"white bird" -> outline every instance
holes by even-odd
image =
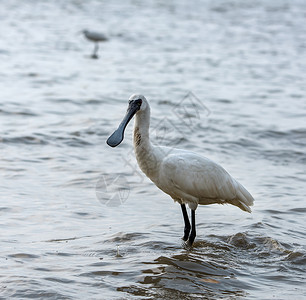
[[[94,42],[95,44],[94,51],[91,57],[94,58],[98,58],[97,51],[98,53],[99,46],[99,42],[103,42],[108,40],[106,36],[103,34],[102,33],[85,30],[82,31],[82,32],[86,38],[90,41]]]
[[[148,102],[144,96],[140,95],[132,95],[129,99],[129,104],[126,115],[116,131],[107,139],[107,144],[112,147],[118,146],[122,141],[124,137],[124,131],[129,121],[136,115],[134,129],[134,134],[133,138],[135,155],[139,166],[148,178],[160,189],[181,205],[185,226],[183,239],[187,245],[191,246],[196,236],[195,211],[198,205],[206,205],[215,203],[224,204],[228,203],[234,205],[247,212],[251,212],[250,206],[252,206],[254,200],[250,193],[227,172],[223,167],[209,159],[192,152],[161,146],[156,146],[151,143],[149,137],[150,113],[150,107]],[[187,203],[191,211],[191,227],[186,208]]]

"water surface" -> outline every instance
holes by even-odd
[[[0,222],[1,235],[0,298],[5,299],[43,298],[50,299],[302,299],[306,297],[305,281],[306,261],[305,232],[306,101],[306,5],[304,1],[170,1],[166,3],[159,1],[68,1],[25,2],[13,1],[3,3],[1,13],[2,26],[0,44],[1,67],[0,112],[1,187]],[[197,237],[192,251],[182,247],[183,221],[179,206],[141,174],[133,156],[131,139],[132,125],[128,126],[125,141],[114,150],[105,144],[107,138],[118,125],[126,110],[128,97],[135,92],[144,94],[152,104],[151,137],[155,142],[190,150],[204,155],[220,163],[253,194],[256,202],[251,215],[235,207],[212,205],[197,209]],[[101,31],[109,36],[109,41],[100,46],[100,58],[96,60],[89,58],[94,46],[76,32],[85,28]],[[116,194],[118,185],[112,183],[117,178],[121,194]],[[100,182],[100,194],[96,195],[96,184]]]

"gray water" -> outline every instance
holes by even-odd
[[[1,153],[0,210],[0,299],[7,299],[260,299],[306,299],[305,197],[306,193],[306,2],[301,0],[257,1],[82,1],[22,1],[13,0],[1,3],[0,74],[0,149]],[[134,93],[143,93],[151,103],[151,137],[154,142],[194,151],[218,162],[251,192],[255,199],[252,215],[231,206],[206,205],[197,209],[197,238],[191,251],[182,246],[183,220],[179,206],[140,173],[132,151],[132,124],[127,128],[126,139],[119,147],[112,149],[104,141],[116,129],[126,110],[128,97]],[[100,45],[99,59],[89,58],[94,46],[77,32],[85,28],[103,32],[110,40]]]

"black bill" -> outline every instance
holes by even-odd
[[[132,118],[135,114],[140,108],[139,102],[134,100],[129,103],[129,108],[128,106],[127,112],[124,118],[120,124],[118,128],[107,140],[107,144],[112,147],[116,147],[117,146],[123,141],[124,137],[124,131],[127,125]]]

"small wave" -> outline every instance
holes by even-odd
[[[272,209],[269,209],[265,210],[266,213],[270,215],[274,215],[285,214],[289,213],[286,211],[281,211]]]
[[[162,241],[154,240],[156,241],[149,240],[151,241],[147,241],[140,244],[138,245],[143,249],[148,249],[148,251],[155,250],[153,251],[160,250],[165,251],[174,249],[173,248],[173,244],[165,242],[166,241]]]
[[[16,253],[14,254],[7,255],[12,258],[25,259],[35,259],[40,257],[37,255],[26,253]]]
[[[100,105],[106,102],[106,99],[102,97],[100,98],[102,99],[92,99],[94,98],[88,99],[80,99],[62,98],[52,98],[46,99],[50,102],[54,103],[67,104],[71,104],[76,106],[93,105]]]
[[[299,266],[303,266],[302,265],[306,266],[306,254],[305,252],[297,251],[291,251],[285,259]]]
[[[255,236],[250,235],[247,233],[240,232],[230,236],[229,236],[227,240],[229,244],[230,244],[238,248],[245,249],[245,250],[254,249],[256,248],[258,252],[265,252],[275,250],[280,250],[281,252],[285,252],[285,250],[278,241],[270,237],[262,236]]]
[[[20,136],[18,137],[2,137],[0,140],[0,142],[7,144],[23,144],[30,145],[28,144],[35,145],[45,145],[49,143],[44,139],[39,138],[36,136]]]
[[[112,242],[110,243],[126,242],[131,241],[145,237],[144,234],[138,233],[126,233],[118,232],[111,237],[105,240],[104,242],[107,243]]]
[[[0,207],[0,212],[5,212],[6,213],[12,211],[12,208],[8,207]]]
[[[170,295],[177,295],[178,298],[185,299],[195,299],[198,297],[202,298],[204,293],[209,299],[228,299],[229,295],[236,296],[243,296],[243,290],[246,286],[244,283],[237,279],[232,268],[224,266],[222,263],[218,263],[209,259],[202,255],[196,254],[192,251],[189,251],[174,255],[169,257],[165,256],[161,256],[150,263],[152,267],[142,270],[143,274],[142,279],[138,282],[142,285],[150,284],[151,297],[154,297],[156,291],[160,296],[160,293],[166,292]],[[128,288],[121,288],[129,293],[134,294],[132,290]],[[136,289],[142,288],[135,285]]]
[[[57,283],[72,284],[76,283],[75,282],[74,280],[70,280],[65,278],[53,277],[45,277],[44,280],[45,280]]]
[[[94,271],[83,273],[82,273],[78,276],[87,277],[96,277],[113,276],[117,276],[122,274],[122,272],[109,271],[105,270],[106,271],[102,270],[98,270],[100,271]]]
[[[39,115],[29,110],[23,109],[25,110],[17,111],[19,110],[15,111],[12,111],[0,109],[0,114],[10,116],[18,115],[23,116],[25,116],[34,117]]]
[[[270,130],[260,131],[253,131],[253,135],[254,133],[256,135],[258,139],[268,140],[268,142],[277,141],[281,141],[288,145],[288,141],[292,144],[298,145],[302,145],[302,146],[306,145],[306,129],[302,128],[298,129],[294,129],[285,131]]]
[[[299,151],[294,149],[271,149],[267,150],[262,150],[261,153],[264,158],[275,162],[284,165],[291,163],[304,164],[306,163],[306,152]]]
[[[250,259],[251,257],[255,255],[255,260],[261,261],[262,264],[265,260],[270,262],[274,261],[277,265],[278,263],[287,261],[292,263],[302,265],[306,265],[306,253],[303,251],[297,249],[293,246],[288,244],[280,243],[277,239],[267,236],[253,236],[247,233],[238,233],[234,235],[229,237],[227,242],[235,247],[245,251],[254,250],[245,256],[246,260]],[[290,268],[290,266],[287,267]]]
[[[38,133],[37,134],[22,136],[5,137],[0,138],[0,142],[4,143],[5,144],[14,144],[37,145],[43,145],[54,144],[59,145],[59,143],[62,143],[68,146],[73,147],[82,147],[90,145],[92,145],[92,143],[91,143],[85,139],[72,134],[69,136],[52,135],[48,134]]]
[[[175,106],[177,105],[170,100],[160,100],[159,99],[158,104],[161,105]]]
[[[299,208],[294,208],[289,210],[290,212],[299,213],[304,213],[302,214],[306,213],[306,207],[301,207]]]
[[[223,98],[219,98],[219,99],[214,100],[221,103],[223,103],[227,104],[232,103],[232,100]]]
[[[252,249],[256,247],[256,244],[249,239],[245,233],[238,233],[234,235],[229,237],[228,242],[230,244],[236,247],[246,249]]]
[[[65,257],[69,257],[77,255],[77,254],[65,252],[59,252],[57,251],[53,253],[46,253],[49,255],[58,256]],[[66,242],[68,242],[67,240]]]
[[[64,98],[50,98],[52,99],[47,99],[47,101],[49,101],[53,103],[59,103],[63,104],[66,103],[78,105],[80,104],[80,101],[74,100],[76,99]]]
[[[240,138],[240,139],[230,142],[226,143],[227,148],[229,146],[227,145],[238,146],[245,148],[256,148],[260,147],[260,143],[257,142],[257,141],[245,138]],[[222,144],[224,144],[223,142]]]
[[[257,141],[253,144],[238,141],[237,144],[246,147],[256,147],[257,154],[264,158],[270,161],[273,161],[277,164],[285,165],[290,164],[295,164],[302,165],[306,164],[306,154],[305,150],[306,142],[306,131],[303,127],[299,129],[294,129],[285,131],[277,130],[254,130],[251,132],[253,139]]]
[[[65,144],[66,144],[71,147],[81,147],[91,145],[91,143],[81,138],[77,137],[73,137],[72,139],[66,139]]]
[[[223,276],[229,276],[231,272],[228,272],[222,267],[214,262],[214,263],[210,261],[210,262],[204,260],[200,260],[199,258],[188,253],[183,254],[175,255],[174,256],[170,258],[168,257],[162,256],[154,260],[158,263],[163,264],[172,265],[180,269],[183,269],[187,271],[201,273],[206,275]]]
[[[58,243],[61,242],[65,242],[73,240],[79,239],[82,237],[71,237],[73,238],[68,238],[56,239],[52,239],[45,241],[48,242],[52,243],[54,242]]]
[[[69,180],[66,182],[64,184],[64,182],[59,186],[65,187],[69,187],[88,188],[92,188],[93,184],[93,182],[91,178],[89,178],[79,177],[81,178],[77,178]]]

